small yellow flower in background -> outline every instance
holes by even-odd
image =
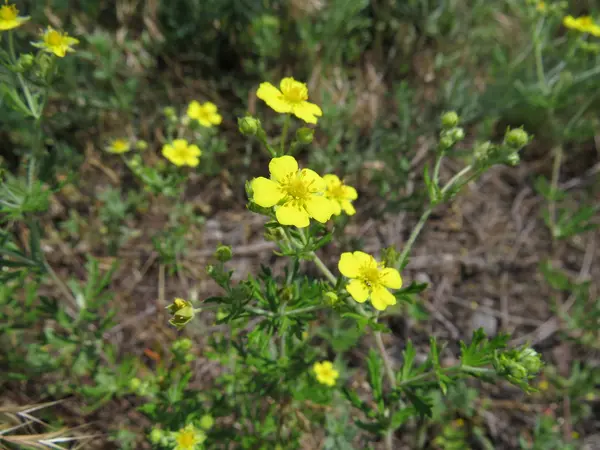
[[[204,432],[196,428],[192,424],[188,424],[183,428],[173,434],[173,436],[177,445],[173,450],[194,450],[196,446],[202,443],[206,440],[206,436]]]
[[[8,0],[6,0],[4,5],[0,6],[0,31],[4,31],[16,28],[18,27],[28,20],[29,20],[29,16],[18,16],[19,11],[14,4],[8,4]]]
[[[121,138],[113,139],[106,148],[109,153],[120,154],[125,153],[131,150],[131,146],[128,140]]]
[[[536,6],[536,10],[543,13],[547,11],[547,6],[545,2],[543,1],[539,1]]]
[[[584,33],[588,33],[593,35],[600,38],[600,25],[595,23],[591,16],[583,16],[576,18],[570,15],[563,18],[563,25],[567,28],[575,30]]]
[[[31,44],[34,46],[41,49],[49,53],[52,53],[61,58],[65,56],[67,52],[74,52],[72,46],[79,43],[78,39],[69,36],[66,32],[62,33],[49,26],[42,34],[42,40]]]
[[[538,383],[538,387],[540,391],[547,391],[549,388],[549,383],[547,380],[543,379]]]
[[[253,201],[260,206],[267,208],[276,206],[276,217],[278,222],[283,225],[293,225],[299,228],[308,227],[310,217],[322,223],[330,219],[334,209],[332,202],[323,195],[326,187],[325,181],[315,172],[309,169],[299,169],[296,159],[290,156],[275,157],[269,162],[270,179],[259,177],[252,180],[251,185],[253,192]]]
[[[335,385],[336,381],[339,376],[339,372],[334,368],[332,362],[328,361],[324,361],[322,362],[316,362],[313,366],[313,370],[316,376],[317,380],[321,383],[331,387]]]
[[[197,145],[189,145],[185,139],[175,139],[172,143],[163,145],[162,152],[163,156],[178,167],[186,165],[192,167],[196,167],[199,163],[199,158],[202,153]]]
[[[346,286],[346,290],[357,302],[362,303],[370,298],[372,304],[376,309],[381,311],[385,310],[388,306],[396,304],[396,297],[387,289],[399,289],[402,285],[402,279],[398,270],[391,268],[386,268],[383,263],[377,263],[374,257],[366,253],[359,251],[352,252],[346,252],[341,255],[338,265],[340,272],[345,276],[352,279]]]
[[[206,127],[210,127],[221,124],[222,120],[222,116],[218,114],[216,105],[210,102],[206,102],[203,104],[201,104],[197,101],[192,101],[189,105],[187,111],[187,115],[190,119],[198,121],[200,125]]]
[[[326,184],[325,197],[330,199],[332,201],[334,209],[334,215],[340,215],[342,210],[349,215],[354,215],[356,211],[351,202],[352,201],[357,199],[358,195],[356,189],[350,186],[343,184],[341,180],[335,175],[331,174],[327,174],[323,178]]]
[[[278,113],[291,113],[308,123],[317,124],[317,116],[322,116],[322,110],[318,105],[308,102],[308,89],[305,83],[298,82],[293,77],[288,77],[281,80],[280,85],[280,90],[270,83],[266,82],[261,83],[257,92],[257,97],[264,101],[270,107]]]
[[[465,423],[463,419],[461,418],[460,418],[453,421],[453,425],[457,428],[459,428],[463,427]]]

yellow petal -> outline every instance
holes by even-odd
[[[188,149],[190,153],[191,154],[196,157],[201,155],[202,153],[202,152],[198,146],[193,144],[189,146]]]
[[[264,177],[260,177],[253,179],[251,185],[253,193],[253,201],[260,206],[267,208],[276,205],[282,199],[284,195],[281,191],[276,183]]]
[[[197,167],[199,164],[199,158],[195,156],[188,155],[185,159],[185,164],[191,167]]]
[[[269,169],[272,179],[277,180],[284,180],[287,176],[296,174],[298,171],[298,164],[295,158],[291,156],[287,155],[286,156],[278,157],[272,159],[269,164]]]
[[[317,123],[317,116],[322,116],[322,112],[321,108],[317,105],[309,102],[304,101],[304,102],[297,104],[293,104],[293,114],[308,123],[315,124]]]
[[[222,120],[222,116],[220,114],[216,113],[212,113],[209,117],[209,120],[212,124],[217,125],[221,124]]]
[[[310,169],[302,169],[300,174],[304,182],[310,184],[310,189],[309,187],[310,192],[315,193],[321,193],[325,191],[326,187],[325,180],[324,182],[323,178],[314,171]]]
[[[333,213],[332,201],[322,196],[316,195],[312,195],[305,203],[305,207],[309,215],[316,220],[322,223],[324,223],[328,221]]]
[[[375,309],[382,311],[386,309],[388,306],[396,304],[396,299],[385,287],[381,286],[375,286],[371,293],[371,302]]]
[[[400,289],[402,286],[402,279],[397,269],[391,268],[385,268],[380,271],[380,280],[383,285],[388,288],[393,289]]]
[[[341,202],[341,206],[346,214],[350,216],[355,214],[356,212],[355,208],[354,207],[351,203],[351,202],[346,200]]]
[[[201,107],[199,103],[200,102],[193,100],[195,101],[191,101],[188,107],[187,112],[187,116],[191,118],[192,119],[197,119],[200,115]]]
[[[360,265],[354,256],[352,252],[343,252],[338,263],[338,268],[340,272],[343,275],[349,278],[354,278],[358,277],[359,273]]]
[[[270,107],[274,110],[279,113],[288,113],[292,112],[292,108],[289,103],[285,101],[282,93],[274,86],[270,83],[266,82],[262,82],[257,92],[257,97],[265,102]]]
[[[339,201],[333,200],[331,200],[332,207],[333,211],[333,215],[339,216],[341,214],[342,208],[342,207]]]
[[[307,227],[309,224],[309,216],[307,212],[302,208],[301,208],[296,205],[289,202],[277,208],[276,213],[276,217],[279,223],[283,225],[292,225],[301,228]]]
[[[343,187],[343,191],[345,199],[350,200],[355,200],[359,197],[355,188],[351,186],[346,185]]]
[[[203,105],[205,112],[210,113],[216,113],[217,111],[217,107],[214,103],[210,102],[205,102]]]
[[[188,144],[186,140],[184,139],[176,139],[174,140],[173,141],[173,147],[179,150],[181,150],[187,148]]]
[[[377,267],[377,263],[373,256],[370,255],[366,253],[360,251],[356,251],[352,254],[357,261],[360,267],[370,268],[374,268]]]
[[[360,303],[364,302],[368,299],[369,295],[369,290],[366,285],[362,282],[356,279],[355,279],[346,284],[346,289],[351,296],[352,296],[354,300]]]

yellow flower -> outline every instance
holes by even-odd
[[[270,179],[259,177],[252,180],[253,200],[258,205],[267,208],[276,206],[276,217],[278,222],[283,225],[293,225],[299,228],[308,227],[310,217],[322,223],[330,219],[334,209],[332,202],[323,195],[326,187],[325,181],[315,172],[309,169],[299,169],[296,159],[291,156],[274,157],[269,163]]]
[[[539,382],[538,387],[540,391],[547,391],[549,388],[549,382],[546,380],[544,379]]]
[[[576,18],[570,15],[563,18],[563,25],[567,28],[575,30],[584,33],[588,33],[600,38],[600,26],[594,22],[591,16],[583,16]]]
[[[266,102],[268,106],[279,113],[291,113],[308,123],[317,124],[317,116],[322,116],[322,110],[318,105],[308,102],[308,90],[306,84],[296,81],[293,77],[288,77],[281,80],[280,85],[280,90],[270,83],[266,82],[262,82],[257,92],[257,97]]]
[[[62,33],[59,31],[53,29],[52,27],[48,27],[42,35],[42,40],[32,44],[33,46],[41,49],[49,53],[52,53],[61,58],[65,56],[67,52],[73,52],[74,50],[72,46],[79,43],[78,39],[69,36],[66,32]]]
[[[352,253],[346,252],[341,255],[338,265],[340,272],[345,276],[352,279],[346,286],[346,289],[357,302],[362,303],[370,298],[373,306],[378,310],[385,310],[387,306],[396,304],[396,300],[394,296],[388,289],[399,289],[402,285],[402,279],[399,272],[395,269],[391,268],[386,268],[383,263],[378,263],[371,255],[358,251]]]
[[[19,11],[14,4],[8,4],[8,0],[6,0],[4,5],[0,6],[0,31],[4,31],[16,28],[18,27],[28,20],[29,20],[29,17],[21,16],[18,15]]]
[[[547,6],[545,2],[543,1],[539,1],[536,6],[536,10],[543,13],[547,11]]]
[[[199,124],[205,127],[211,127],[214,125],[219,125],[222,121],[222,117],[217,112],[217,106],[210,102],[206,102],[202,105],[196,101],[192,101],[189,105],[187,111],[187,115],[190,119],[197,120]]]
[[[199,163],[199,158],[202,153],[197,145],[189,145],[185,139],[175,139],[172,143],[163,145],[162,154],[171,162],[177,166],[182,166],[186,165],[192,167],[196,167]]]
[[[316,362],[313,366],[313,370],[315,374],[318,381],[322,384],[328,385],[330,387],[335,385],[336,381],[339,376],[339,372],[334,368],[332,362],[328,361],[321,362]]]
[[[356,200],[358,196],[356,189],[350,186],[343,184],[341,180],[335,175],[331,174],[327,174],[323,178],[326,183],[325,197],[329,198],[332,202],[334,209],[334,215],[340,215],[342,210],[349,215],[353,215],[357,212],[350,201]]]
[[[112,140],[106,149],[109,153],[120,154],[130,151],[131,147],[129,141],[126,139],[120,138]]]
[[[197,445],[203,443],[206,439],[205,433],[201,430],[195,428],[192,424],[188,424],[187,426],[174,433],[175,442],[177,444],[174,450],[191,450],[195,449]]]

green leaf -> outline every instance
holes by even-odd
[[[416,408],[404,408],[394,413],[391,419],[390,423],[390,427],[393,431],[398,428],[402,425],[409,419],[417,414]]]
[[[374,399],[377,403],[380,411],[384,409],[383,396],[383,386],[382,382],[383,378],[382,371],[382,362],[377,352],[372,349],[370,349],[367,361],[367,365],[370,385],[372,389]]]
[[[540,263],[540,270],[543,274],[546,280],[550,285],[553,289],[564,291],[568,291],[572,288],[572,284],[568,276],[558,270],[553,268],[550,262],[547,260]]]
[[[405,350],[403,352],[403,364],[402,369],[400,373],[400,381],[405,381],[412,377],[412,370],[414,359],[416,355],[416,351],[413,345],[411,340],[408,340],[406,346]]]
[[[415,408],[416,412],[421,416],[425,416],[432,417],[432,400],[428,397],[423,396],[423,397],[420,396],[413,391],[408,389],[403,390],[403,391],[411,403]]]

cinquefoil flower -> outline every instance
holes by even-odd
[[[402,279],[399,272],[393,268],[386,268],[383,263],[378,263],[373,256],[360,251],[346,252],[341,255],[338,265],[340,272],[351,280],[346,286],[346,290],[357,302],[362,303],[370,298],[372,305],[378,310],[385,310],[388,306],[396,304],[396,297],[387,289],[399,289],[402,285]]]
[[[202,153],[197,145],[189,145],[185,139],[175,139],[172,143],[163,145],[162,153],[167,159],[178,167],[186,165],[192,167],[196,167],[199,163],[199,158]]]
[[[600,26],[594,22],[591,16],[583,16],[576,18],[570,15],[563,18],[563,25],[567,28],[575,30],[584,33],[588,33],[593,35],[600,38]]]
[[[317,124],[317,116],[322,116],[322,110],[318,105],[308,102],[308,90],[306,84],[296,81],[293,77],[288,77],[281,80],[280,85],[280,90],[270,83],[266,82],[261,83],[257,92],[257,97],[266,102],[268,106],[279,113],[291,113],[308,123]]]
[[[188,424],[183,428],[173,434],[176,444],[175,450],[192,450],[196,449],[198,445],[202,443],[206,440],[206,436],[204,432],[196,428],[192,424]]]
[[[356,200],[358,196],[356,189],[350,186],[343,184],[341,180],[335,175],[331,174],[327,174],[323,178],[326,183],[326,187],[325,196],[332,201],[334,210],[333,215],[340,215],[342,210],[349,215],[353,215],[357,212],[350,201]]]
[[[315,172],[309,169],[299,169],[296,159],[290,156],[275,157],[269,162],[270,179],[259,177],[252,180],[253,201],[260,206],[267,208],[276,206],[276,217],[278,222],[283,225],[293,225],[299,228],[308,227],[310,217],[322,223],[330,219],[334,209],[331,201],[323,196],[326,186],[325,181]]]
[[[189,105],[187,111],[187,116],[193,120],[197,120],[199,124],[205,127],[210,127],[221,124],[222,120],[222,116],[218,114],[216,105],[210,102],[206,102],[202,104],[194,100]]]
[[[109,153],[120,154],[130,151],[131,146],[128,140],[121,138],[113,139],[106,148]]]
[[[65,56],[67,52],[73,52],[74,50],[72,46],[79,43],[78,39],[69,36],[66,32],[62,33],[49,27],[42,33],[42,40],[31,44],[34,46],[41,49],[49,53],[52,53],[61,58]]]
[[[0,6],[0,31],[4,31],[16,28],[18,27],[28,20],[29,20],[29,16],[18,16],[19,11],[14,4],[8,4],[8,0],[6,0],[4,5]]]
[[[339,372],[334,368],[332,362],[328,361],[324,361],[322,362],[316,362],[313,366],[313,370],[316,376],[317,380],[321,383],[331,387],[335,385],[336,381],[339,376]]]

